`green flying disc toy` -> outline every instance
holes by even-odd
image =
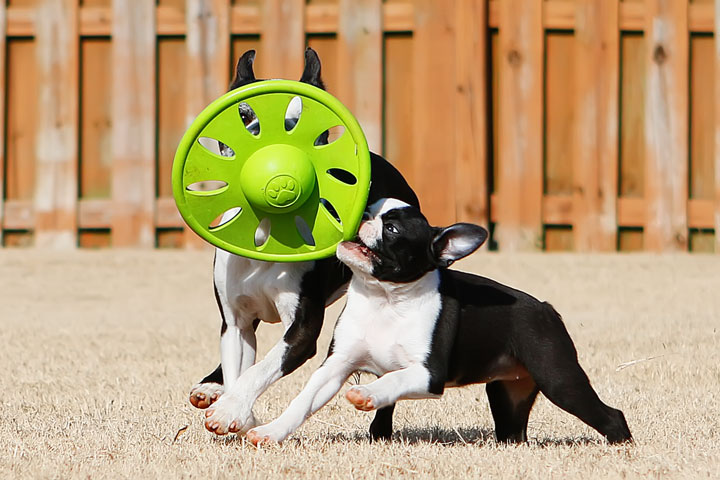
[[[174,158],[172,173],[173,194],[180,213],[189,227],[210,243],[229,252],[254,259],[285,262],[313,260],[334,255],[338,242],[353,238],[357,232],[368,197],[370,182],[370,156],[366,140],[361,128],[348,109],[330,94],[309,84],[284,80],[268,80],[250,84],[231,91],[214,101],[199,114],[183,136]],[[337,139],[328,134],[343,130]]]

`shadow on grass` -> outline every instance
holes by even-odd
[[[475,427],[460,427],[451,429],[435,426],[433,427],[405,427],[394,432],[391,440],[374,442],[381,445],[385,443],[430,444],[435,444],[447,446],[465,445],[470,444],[481,446],[502,445],[495,440],[494,429]],[[537,448],[545,448],[592,445],[604,444],[603,439],[585,436],[578,437],[547,438],[530,438],[528,442],[513,445]],[[327,435],[327,441],[333,443],[365,443],[370,442],[369,434],[358,432],[353,434],[341,433]]]
[[[375,443],[379,445],[391,443],[403,443],[411,445],[422,444],[435,444],[445,446],[474,445],[481,446],[501,446],[506,444],[498,443],[495,439],[494,429],[475,427],[460,427],[451,429],[435,426],[433,427],[405,427],[393,433],[391,440],[387,441],[383,440],[375,442],[371,442],[369,434],[362,431],[330,433],[323,438],[315,438],[291,436],[286,442],[293,442],[302,443],[306,441],[320,440],[325,442],[346,444]],[[605,442],[598,437],[578,436],[580,437],[544,438],[530,438],[527,442],[518,444],[509,444],[517,447],[548,448],[599,445]],[[243,442],[244,435],[231,435],[215,439],[223,443]]]
[[[453,429],[442,428],[437,426],[433,427],[415,428],[417,427],[405,427],[393,433],[393,441],[399,441],[410,444],[426,443],[448,445],[475,444],[483,444],[495,441],[494,430],[485,428],[473,427],[460,427]]]

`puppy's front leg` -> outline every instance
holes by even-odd
[[[290,404],[280,417],[270,423],[251,429],[247,434],[247,439],[255,445],[273,442],[281,442],[297,429],[309,417],[328,402],[341,388],[344,382],[353,370],[352,364],[342,355],[330,355],[325,362],[311,377],[307,384],[301,392]]]
[[[346,398],[359,410],[368,411],[384,407],[392,404],[401,399],[437,398],[439,395],[434,394],[429,391],[431,374],[423,364],[415,364],[406,368],[388,373],[371,383],[352,387],[346,394]]]

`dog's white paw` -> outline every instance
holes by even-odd
[[[377,408],[377,401],[370,393],[369,389],[364,386],[354,386],[348,390],[345,396],[348,401],[355,406],[356,409],[364,411],[370,411]]]
[[[190,403],[195,407],[199,409],[205,409],[217,401],[224,392],[224,386],[217,383],[210,382],[206,383],[198,383],[191,389],[190,396]]]
[[[246,409],[242,401],[235,398],[229,395],[224,395],[210,408],[205,413],[205,429],[218,435],[225,435],[229,433],[243,433],[257,425],[251,408]]]
[[[248,431],[246,435],[247,439],[255,446],[272,444],[282,442],[291,433],[276,422],[271,422],[271,423],[254,428]]]

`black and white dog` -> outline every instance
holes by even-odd
[[[221,365],[192,388],[189,401],[197,408],[206,409],[205,428],[219,435],[235,432],[244,432],[256,425],[252,411],[254,402],[273,382],[295,370],[316,353],[316,342],[322,326],[325,308],[342,294],[351,276],[350,270],[334,258],[311,262],[291,263],[265,262],[241,257],[217,249],[214,263],[214,283],[216,299],[222,316],[221,342]],[[419,206],[417,197],[400,173],[386,159],[371,153],[371,185],[368,203],[391,195],[414,205]],[[261,321],[284,324],[285,334],[263,360],[256,363],[256,329]],[[231,89],[256,81],[253,69],[255,53],[252,49],[239,59]],[[322,88],[321,65],[316,52],[309,48],[305,51],[305,67],[300,81]],[[389,437],[391,432],[392,405],[378,414],[370,429],[374,438]],[[262,128],[252,110],[240,103],[239,112],[247,128],[253,133]],[[300,112],[290,112],[285,122],[297,122]],[[320,144],[327,143],[327,131],[319,136]],[[227,147],[221,144],[220,151]]]
[[[606,405],[600,400],[578,362],[576,350],[559,314],[547,303],[541,302],[527,294],[482,277],[446,269],[451,263],[472,253],[487,239],[487,231],[479,226],[461,223],[445,228],[432,228],[418,209],[396,199],[380,200],[369,208],[369,218],[360,225],[358,242],[343,242],[338,248],[336,256],[353,270],[346,306],[336,326],[329,356],[285,412],[273,422],[250,430],[246,435],[253,444],[282,441],[335,395],[353,371],[365,371],[380,376],[377,381],[348,389],[346,397],[357,409],[367,411],[386,407],[401,399],[436,398],[447,388],[485,382],[498,442],[525,441],[529,414],[538,392],[601,433],[612,443],[629,441],[632,437],[622,412]]]

